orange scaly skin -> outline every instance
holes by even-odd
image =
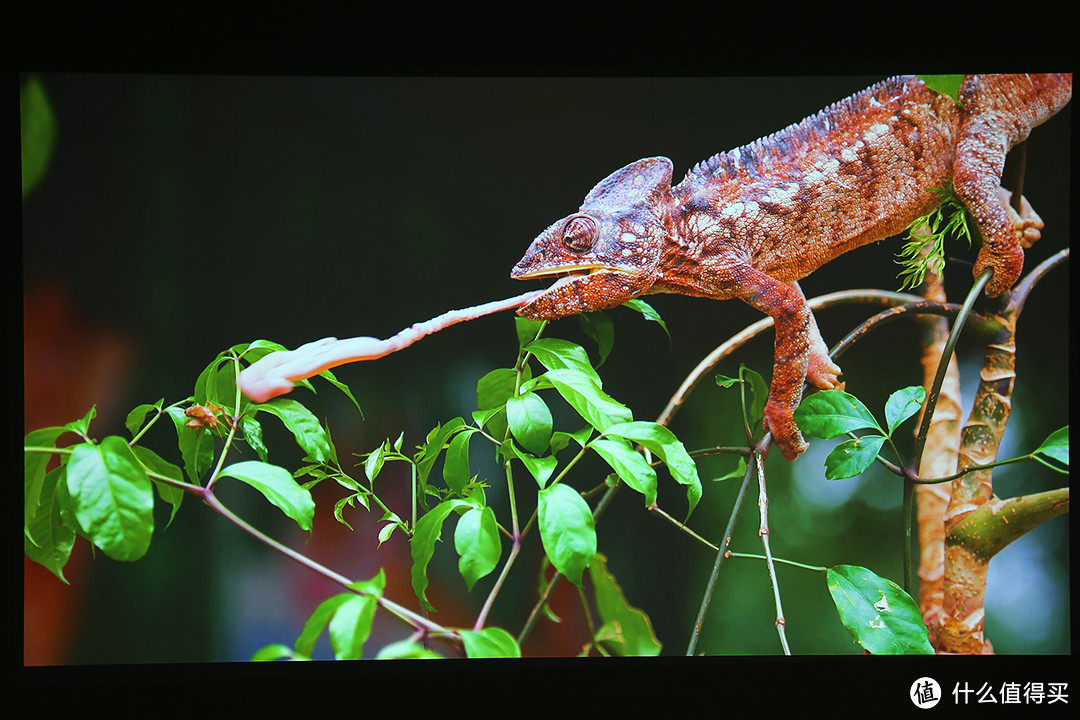
[[[1071,99],[1071,75],[967,75],[959,93],[961,104],[928,88],[914,76],[887,79],[777,133],[698,164],[673,188],[671,161],[662,157],[641,159],[608,176],[589,192],[579,211],[554,223],[535,240],[510,275],[515,278],[564,277],[517,313],[528,318],[549,319],[615,306],[642,294],[666,292],[721,300],[737,298],[773,317],[776,328],[774,371],[764,417],[779,448],[790,461],[808,447],[792,418],[806,381],[820,389],[841,389],[840,370],[831,360],[796,282],[844,252],[901,233],[913,220],[933,209],[938,201],[932,190],[952,184],[984,238],[974,269],[976,277],[988,266],[995,271],[985,290],[991,297],[1007,291],[1022,273],[1024,248],[1038,239],[1042,223],[1026,204],[1021,217],[1010,209],[999,185],[1007,152]]]

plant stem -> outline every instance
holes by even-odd
[[[749,486],[750,480],[754,471],[753,466],[759,455],[754,454],[744,475],[744,479],[732,509],[724,534],[723,546],[718,550],[714,566],[705,591],[687,650],[685,655],[690,656],[694,655],[703,627],[708,608],[713,595],[718,577],[727,549],[730,544],[735,525]]]
[[[773,558],[773,562],[781,563],[813,571],[822,572],[826,572],[829,568],[822,566],[815,566],[781,558]],[[728,550],[726,554],[730,557],[737,558],[767,560],[766,556],[758,554],[748,553],[742,553]]]
[[[206,485],[206,491],[211,493],[220,473],[225,459],[231,446],[232,441],[235,436],[235,433],[238,422],[230,424],[229,432],[225,440],[224,445],[220,453],[215,467]]]
[[[706,539],[672,516],[657,505],[654,505],[648,509],[657,514],[684,532],[703,544],[715,551],[719,551],[720,548]]]
[[[352,581],[282,544],[258,530],[233,513],[220,502],[209,488],[205,488],[199,493],[206,504],[231,523],[260,542],[298,563],[348,590],[362,595],[366,594],[351,587]],[[383,597],[378,597],[376,602],[388,611],[416,628],[453,637],[453,632]]]
[[[540,597],[533,607],[517,638],[518,647],[522,645],[534,626],[541,610],[547,603],[558,581],[562,576],[557,570],[542,593]]]
[[[760,518],[759,535],[763,545],[768,573],[773,592],[777,615],[775,623],[781,644],[785,655],[792,654],[787,642],[785,630],[786,621],[784,617],[776,572],[771,553],[767,510],[768,504],[764,470],[760,453],[754,453],[754,464],[757,470],[759,489],[759,497],[758,501]]]
[[[510,569],[514,562],[520,551],[521,543],[520,538],[515,532],[513,538],[509,556],[487,598],[474,624],[473,630],[478,631],[483,629],[486,619],[495,600],[509,574]]]
[[[507,483],[512,523],[511,536],[512,545],[509,555],[496,581],[488,595],[474,624],[474,630],[478,631],[482,629],[493,604],[505,581],[514,562],[520,551],[521,539],[515,496],[511,463],[508,459],[504,464]]]

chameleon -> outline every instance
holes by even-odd
[[[1071,100],[1071,74],[964,76],[956,99],[933,91],[915,76],[891,77],[770,135],[697,163],[679,184],[672,186],[673,164],[667,157],[648,157],[629,164],[604,178],[588,193],[579,209],[543,230],[510,273],[514,279],[558,278],[544,293],[516,310],[522,317],[547,320],[614,307],[643,294],[670,293],[721,300],[737,298],[772,317],[775,327],[774,366],[763,419],[783,457],[793,460],[809,447],[793,419],[806,383],[817,389],[844,389],[840,368],[833,362],[797,282],[844,252],[896,235],[942,202],[934,190],[950,186],[971,217],[984,241],[973,268],[976,278],[987,268],[994,270],[984,290],[991,297],[1003,294],[1017,281],[1023,267],[1024,249],[1039,239],[1042,222],[1023,198],[1018,213],[1009,205],[1010,193],[999,186],[1007,152]]]

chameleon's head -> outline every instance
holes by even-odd
[[[670,229],[672,163],[666,157],[641,159],[610,175],[591,190],[578,212],[557,221],[536,238],[510,274],[514,279],[559,278],[543,295],[518,310],[518,314],[533,319],[553,319],[588,311],[611,308],[647,291],[656,280],[659,260]]]

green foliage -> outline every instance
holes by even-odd
[[[562,483],[542,489],[538,496],[538,523],[541,537],[547,556],[556,569],[573,583],[580,586],[583,571],[589,566],[596,552],[596,536],[594,519],[591,510],[580,494]]]
[[[23,201],[38,186],[45,176],[52,157],[56,141],[56,123],[53,111],[43,84],[37,76],[31,76],[20,86],[20,110],[22,189]]]
[[[826,478],[835,480],[853,477],[861,473],[876,459],[883,444],[890,439],[898,426],[918,411],[925,397],[925,390],[920,386],[911,386],[894,392],[888,399],[885,409],[888,431],[882,429],[870,411],[854,396],[842,391],[820,391],[805,398],[795,413],[795,419],[802,432],[819,438],[830,439],[864,429],[873,432],[847,440],[837,445],[826,458]]]
[[[262,411],[278,417],[293,435],[301,449],[305,451],[305,460],[324,462],[329,459],[329,445],[326,434],[316,417],[298,401],[286,398],[279,398],[266,403],[251,406],[248,410],[250,419],[254,420],[256,412]]]
[[[761,374],[741,364],[738,378],[733,378],[718,374],[715,379],[718,386],[724,388],[739,387],[743,413],[745,433],[748,443],[752,445],[762,438],[763,432],[764,407],[768,398],[769,388]]]
[[[622,656],[658,656],[663,646],[656,637],[650,620],[644,612],[629,605],[621,588],[607,567],[605,556],[596,554],[589,568],[589,576],[593,585],[596,603],[603,625],[597,630],[596,637],[610,652]]]
[[[493,627],[479,631],[465,630],[460,631],[467,657],[472,658],[517,658],[522,656],[516,641],[511,635],[501,628]]]
[[[354,583],[349,587],[356,592],[340,593],[322,602],[310,616],[297,640],[291,653],[283,645],[266,646],[255,653],[252,660],[301,659],[313,658],[316,642],[324,630],[328,629],[334,657],[339,660],[361,659],[363,655],[363,645],[370,635],[378,600],[385,587],[385,575],[381,569],[372,580]]]
[[[933,210],[911,222],[907,229],[907,241],[899,252],[897,262],[903,268],[898,275],[902,280],[899,290],[917,287],[922,284],[929,270],[939,276],[943,273],[945,262],[945,239],[950,236],[966,239],[969,248],[971,244],[971,232],[968,224],[966,211],[951,186],[944,188],[933,188],[941,203]]]
[[[918,77],[931,89],[937,92],[948,96],[954,100],[958,105],[962,105],[959,98],[959,91],[965,75],[957,75],[919,75]]]
[[[585,348],[565,340],[541,337],[546,325],[517,318],[518,356],[512,366],[491,371],[477,381],[475,413],[436,424],[410,453],[403,433],[359,456],[355,471],[341,466],[329,429],[301,401],[287,397],[256,404],[239,394],[236,382],[242,367],[282,347],[267,340],[238,345],[219,354],[198,376],[191,396],[167,406],[164,399],[138,405],[124,419],[130,441],[115,435],[94,441],[90,429],[96,410],[64,426],[32,430],[24,439],[24,547],[26,555],[66,582],[63,572],[77,537],[82,536],[114,560],[133,561],[147,554],[154,532],[154,494],[171,507],[170,522],[191,493],[239,527],[339,583],[343,591],[318,604],[291,647],[277,642],[254,652],[253,661],[313,659],[317,640],[326,632],[335,659],[441,657],[427,646],[436,639],[449,642],[469,657],[520,657],[522,642],[500,627],[484,627],[484,615],[471,629],[442,627],[430,619],[438,611],[429,595],[429,570],[449,522],[463,588],[471,593],[503,566],[497,580],[490,580],[484,614],[496,598],[524,541],[538,542],[548,566],[562,576],[578,587],[592,634],[585,650],[618,655],[658,655],[662,646],[647,615],[631,604],[598,550],[597,514],[590,498],[623,485],[640,494],[648,511],[660,508],[670,480],[686,489],[688,519],[703,495],[695,459],[667,426],[635,419],[630,409],[607,393]],[[259,533],[223,507],[213,491],[225,477],[248,485],[306,532],[314,531],[315,505],[310,488],[328,479],[344,491],[334,502],[334,519],[347,527],[347,508],[379,513],[379,547],[397,532],[409,539],[411,589],[428,614],[421,616],[383,597],[387,578],[382,570],[369,581],[349,582]],[[920,387],[893,392],[884,407],[884,428],[858,399],[844,392],[821,391],[806,398],[795,415],[802,432],[822,438],[864,432],[836,446],[826,461],[826,477],[838,479],[862,473],[901,424],[918,412],[925,394]],[[828,586],[841,620],[861,646],[872,653],[927,652],[926,630],[911,599],[894,584],[862,568],[839,566],[827,570]],[[748,445],[759,442],[768,387],[761,375],[743,366],[737,378],[717,377],[718,386],[739,389]],[[487,503],[486,489],[498,481],[475,474],[470,454],[477,443],[490,445],[506,477],[511,517],[501,519]],[[303,464],[292,472],[272,462],[261,429],[266,414],[281,422],[303,453]],[[374,651],[366,648],[378,614],[389,613],[412,625],[415,634]],[[393,508],[380,496],[387,464],[406,465],[412,490],[410,506]],[[605,462],[611,473],[590,491],[570,486],[571,470],[590,452]],[[1054,433],[1028,457],[1060,470],[1068,466],[1068,427]],[[168,460],[139,443],[163,417],[176,433],[176,456]],[[613,348],[613,330],[602,314],[593,314],[585,326],[599,348],[599,365]],[[535,514],[523,524],[516,513],[522,493],[535,494]],[[568,429],[555,426],[557,403],[565,403],[576,418]],[[227,457],[246,447],[258,458],[227,462]],[[359,406],[349,389],[324,372],[323,377]],[[522,468],[535,482],[520,487],[511,481]],[[731,475],[746,476],[748,454]],[[642,303],[635,308],[647,315],[655,311]],[[549,608],[539,614],[558,622]],[[600,617],[594,624],[589,603]]]
[[[121,437],[111,436],[103,439],[100,444],[84,443],[75,446],[66,467],[67,507],[77,523],[79,532],[113,559],[124,561],[137,560],[147,552],[154,527],[152,486],[144,468]]]
[[[872,654],[935,654],[929,642],[927,630],[916,602],[896,584],[875,574],[865,568],[847,565],[840,565],[827,570],[827,585],[842,622],[859,645]]]
[[[246,461],[230,465],[221,470],[218,477],[232,477],[246,483],[260,492],[269,502],[277,507],[298,524],[301,529],[308,531],[312,529],[315,507],[309,491],[297,485],[290,473],[282,468],[260,461]]]
[[[1067,426],[1052,433],[1033,453],[1033,458],[1051,469],[1064,473],[1068,473],[1069,457],[1069,428]]]

